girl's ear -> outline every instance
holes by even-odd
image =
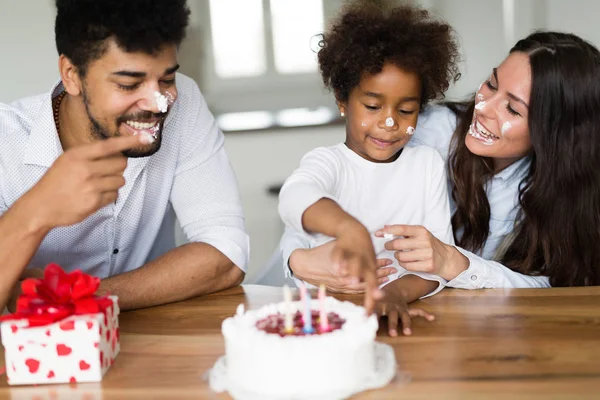
[[[346,114],[346,101],[344,101],[340,100],[340,93],[336,91],[335,93],[336,103],[340,112],[340,114],[343,118]]]
[[[346,114],[346,103],[338,100],[336,103],[340,112],[340,114],[343,118]]]

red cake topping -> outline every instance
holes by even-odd
[[[263,319],[259,320],[256,324],[257,329],[262,330],[268,333],[281,335],[281,337],[288,336],[303,336],[307,334],[303,332],[304,325],[301,311],[297,311],[293,317],[293,331],[289,333],[285,331],[285,316],[282,314],[277,314],[271,315]],[[315,310],[312,310],[312,325],[314,332],[310,335],[316,335],[325,334],[341,328],[345,322],[338,314],[331,312],[327,314],[329,330],[325,331],[321,331],[320,324],[319,311]]]

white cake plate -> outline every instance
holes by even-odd
[[[227,391],[235,400],[320,400],[343,399],[363,391],[380,388],[389,384],[396,375],[397,367],[393,348],[389,345],[376,342],[374,343],[375,363],[375,372],[369,376],[359,385],[338,391],[316,394],[309,397],[301,397],[290,394],[274,397],[259,393],[251,393],[243,389],[236,387],[235,382],[228,382],[227,377],[227,368],[225,356],[220,357],[215,364],[212,369],[208,371],[208,376],[209,384],[212,390],[218,393]]]

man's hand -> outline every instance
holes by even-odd
[[[79,222],[106,205],[116,201],[118,191],[125,183],[123,175],[128,160],[120,153],[125,150],[138,147],[150,143],[147,135],[137,135],[112,138],[73,148],[62,154],[42,178],[26,195],[29,199],[29,204],[39,218],[40,224],[50,229],[59,226],[68,226]]]
[[[35,268],[31,269],[26,269],[22,274],[17,282],[13,288],[7,307],[8,311],[12,313],[16,312],[16,304],[18,297],[22,294],[21,286],[22,282],[26,279],[31,278],[43,279],[44,275],[44,270],[39,268]]]

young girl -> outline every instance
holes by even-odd
[[[405,5],[387,11],[371,4],[357,4],[346,9],[330,30],[323,37],[318,57],[324,84],[334,92],[341,115],[346,118],[346,142],[327,148],[318,148],[305,155],[296,171],[286,181],[280,193],[279,212],[286,225],[309,237],[312,247],[337,238],[332,260],[342,270],[348,271],[355,283],[362,277],[366,282],[365,304],[369,312],[374,306],[374,300],[384,296],[377,308],[379,315],[389,315],[390,334],[395,336],[399,317],[405,322],[410,316],[406,304],[423,296],[434,294],[443,287],[444,280],[437,276],[412,272],[408,273],[395,262],[397,272],[383,289],[383,293],[377,289],[376,258],[385,255],[387,238],[375,238],[373,233],[394,221],[424,226],[445,243],[453,243],[444,161],[435,150],[425,147],[405,147],[413,134],[419,113],[430,100],[442,98],[451,81],[458,78],[456,63],[458,59],[457,45],[447,24],[431,19],[427,11]],[[393,251],[387,257],[393,260]]]

